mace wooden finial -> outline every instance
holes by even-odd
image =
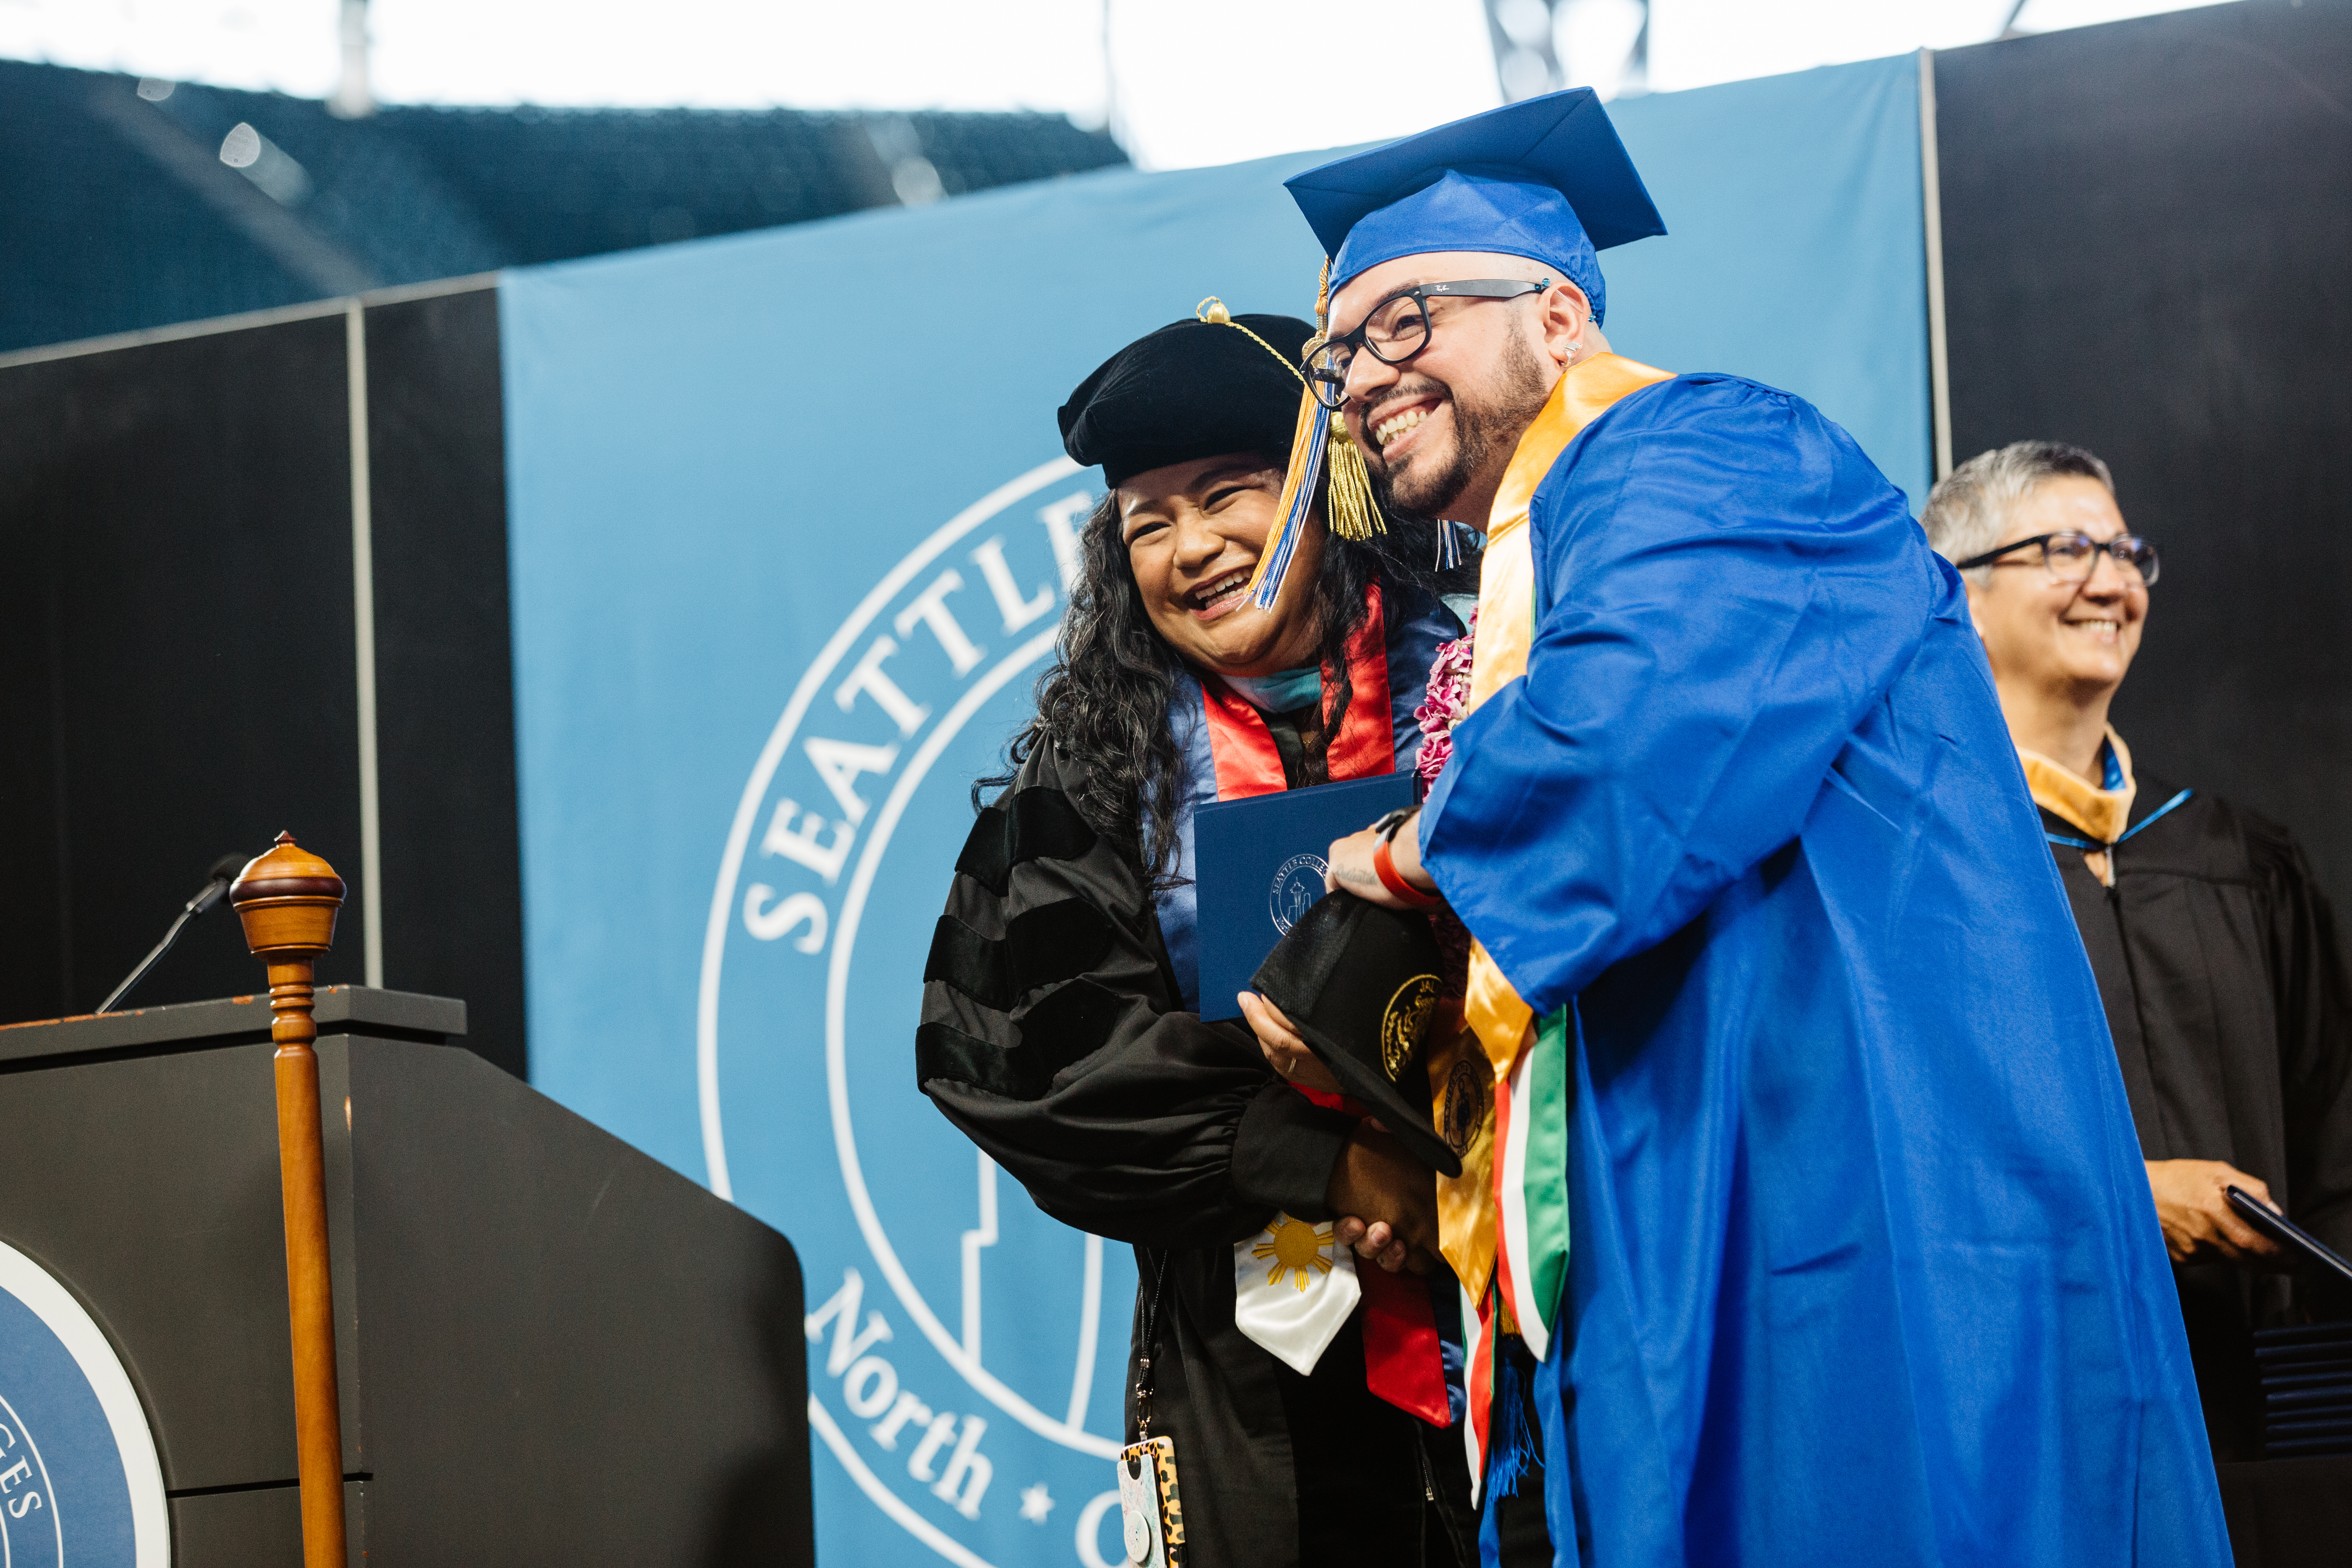
[[[346,1560],[340,1412],[328,1233],[313,997],[316,959],[330,950],[346,885],[329,864],[281,831],[273,847],[247,865],[228,892],[252,952],[266,963],[270,991],[295,1393],[299,1479],[305,1568],[341,1568]]]
[[[346,893],[346,885],[325,860],[299,847],[290,833],[281,832],[272,848],[247,863],[230,889],[229,898],[241,921],[251,952],[267,960],[320,955],[331,950],[338,911]]]

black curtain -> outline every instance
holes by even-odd
[[[2115,708],[2115,721],[2143,766],[2275,817],[2295,831],[2337,899],[2352,896],[2352,827],[2344,807],[2352,760],[2352,6],[2336,0],[2262,0],[1952,51],[1935,59],[1955,460],[2024,437],[2069,440],[2111,464],[2126,521],[2159,544],[2165,562],[2141,649]]]
[[[140,960],[221,853],[258,854],[282,827],[332,861],[352,889],[321,982],[356,984],[364,977],[355,599],[346,316],[331,306],[313,316],[0,366],[0,1022],[87,1012]],[[370,307],[365,317],[386,985],[465,999],[472,1048],[518,1075],[526,1067],[496,292],[482,289]],[[226,905],[194,923],[128,1005],[152,1005],[254,992],[263,978]]]
[[[360,853],[355,664],[344,324],[336,315],[10,367],[0,374],[0,631],[7,641],[0,791],[0,1017],[17,1019],[89,1012],[141,958],[222,853],[258,854],[285,828],[356,882]],[[264,978],[225,908],[194,923],[134,997],[150,1004],[255,992]],[[321,983],[360,978],[356,899],[320,971]]]

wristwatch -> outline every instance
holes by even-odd
[[[1392,840],[1405,823],[1419,816],[1419,805],[1390,811],[1372,825],[1372,830],[1378,837],[1372,858],[1374,871],[1387,890],[1409,908],[1429,909],[1444,903],[1444,897],[1425,892],[1408,882],[1393,865]]]

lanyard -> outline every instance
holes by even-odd
[[[2183,789],[2137,824],[2133,825],[2111,843],[2105,844],[2045,830],[2045,837],[2051,844],[2073,847],[2086,851],[2108,850],[2127,840],[2189,799],[2193,793],[2192,789]],[[2114,762],[2110,756],[2109,767],[2114,769]]]
[[[1134,1392],[1138,1416],[1139,1442],[1150,1442],[1150,1436],[1153,1367],[1161,1305],[1164,1295],[1167,1256],[1163,1251],[1157,1257],[1153,1292],[1144,1312],[1142,1344]]]

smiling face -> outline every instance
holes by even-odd
[[[2106,698],[2124,679],[2139,642],[2148,605],[2147,588],[2103,551],[2094,557],[2094,574],[2083,583],[2053,582],[2032,549],[1987,570],[1988,583],[1968,582],[1970,606],[1998,682],[2004,688],[2080,705]],[[2012,508],[2000,542],[2074,530],[2103,542],[2128,531],[2112,494],[2094,478],[2061,474],[2041,480]]]
[[[1554,281],[1547,292],[1507,300],[1439,297],[1427,301],[1431,332],[1425,348],[1403,364],[1387,364],[1368,351],[1356,353],[1349,370],[1344,415],[1387,499],[1405,511],[1486,526],[1486,508],[1520,439],[1582,340],[1581,326],[1591,310],[1580,290],[1537,261],[1490,253],[1463,252],[1409,256],[1376,266],[1349,280],[1331,300],[1331,335],[1350,333],[1386,301],[1420,284],[1486,278]]]
[[[1156,630],[1190,666],[1212,674],[1258,677],[1314,663],[1318,650],[1318,631],[1308,607],[1318,571],[1324,531],[1319,512],[1311,519],[1297,544],[1273,613],[1250,605],[1246,588],[1276,523],[1284,472],[1255,453],[1236,453],[1170,465],[1130,477],[1117,489],[1120,534],[1143,603]]]

